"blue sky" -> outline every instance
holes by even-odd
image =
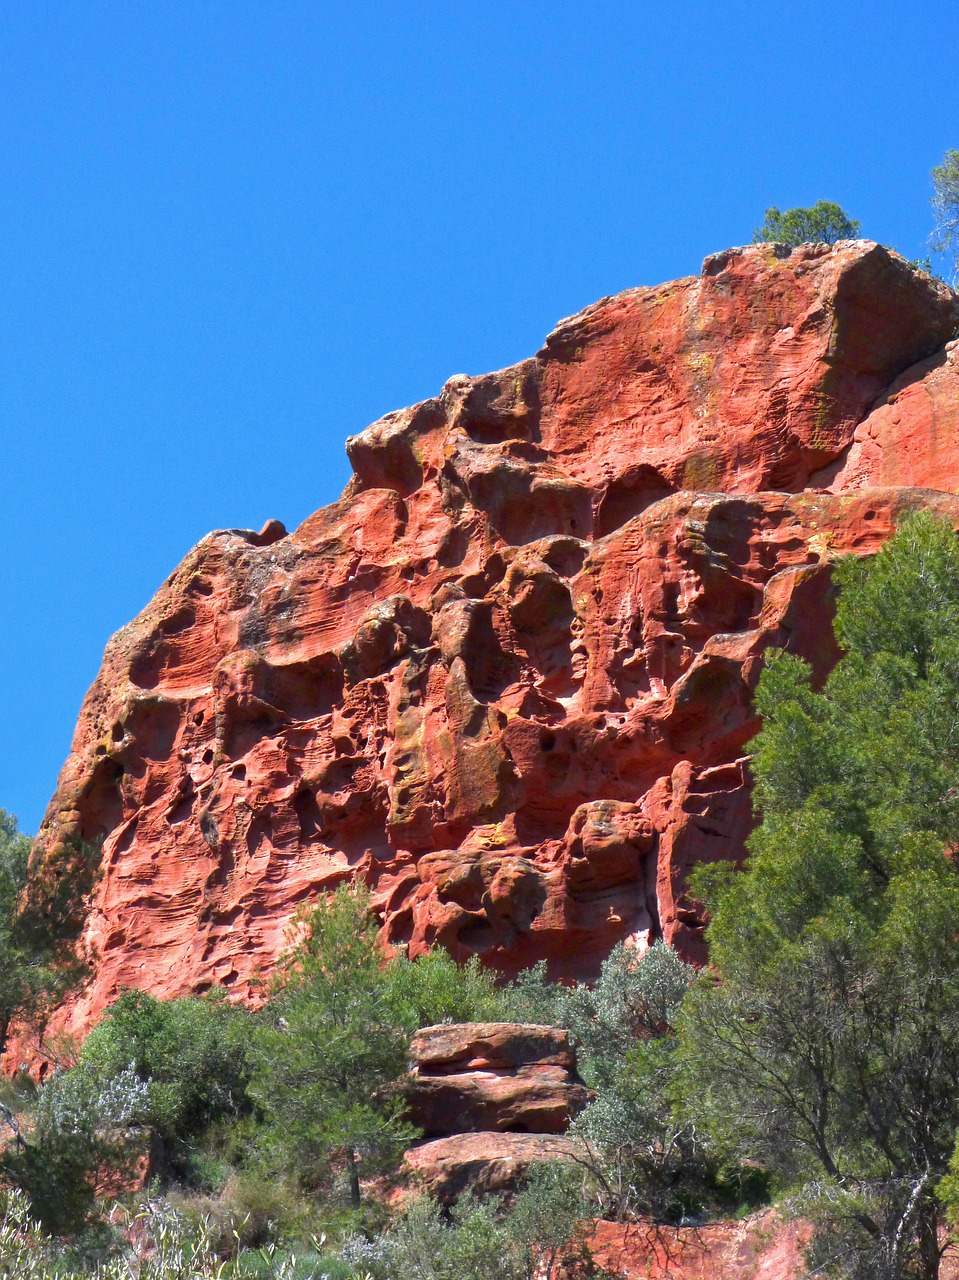
[[[706,253],[749,240],[765,209],[835,199],[862,222],[863,233],[919,257],[930,229],[929,170],[959,139],[959,80],[951,67],[959,40],[959,8],[925,3],[570,3],[275,0],[62,2],[0,3],[0,514],[3,520],[1,664],[6,725],[0,737],[0,803],[35,830],[66,754],[77,712],[109,635],[136,613],[192,544],[213,527],[256,526],[275,515],[291,526],[336,496],[348,478],[343,439],[386,411],[433,394],[453,372],[481,373],[532,354],[555,322],[604,294],[697,271]]]

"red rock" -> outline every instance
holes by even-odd
[[[959,373],[959,342],[950,342],[945,349],[907,371],[892,386],[857,429],[852,442],[837,461],[815,478],[838,492],[854,491],[870,485],[900,485],[954,491],[959,487]]]
[[[499,1133],[483,1132],[459,1134],[419,1144],[404,1154],[404,1170],[413,1183],[434,1196],[443,1203],[452,1203],[468,1188],[481,1195],[516,1191],[533,1164],[573,1158],[582,1153],[575,1140],[565,1136],[524,1133]]]
[[[575,1065],[568,1029],[532,1024],[500,1023],[459,1023],[430,1026],[417,1032],[411,1042],[410,1056],[415,1068],[421,1073],[440,1075],[473,1070],[483,1070],[509,1073],[529,1066],[549,1066],[571,1071]]]
[[[502,1023],[483,1024],[469,1023],[433,1026],[418,1032],[411,1044],[412,1070],[406,1079],[410,1119],[428,1138],[478,1131],[563,1133],[591,1096],[577,1078],[568,1031],[545,1026]]]
[[[702,275],[604,300],[558,327],[535,358],[482,378],[453,377],[438,398],[386,417],[347,443],[355,474],[343,497],[284,536],[282,527],[213,533],[193,549],[145,610],[110,641],[37,842],[37,858],[73,834],[103,838],[103,873],[93,895],[83,941],[97,957],[92,983],[56,1015],[51,1031],[84,1032],[124,986],[173,997],[221,983],[242,999],[277,957],[295,911],[349,877],[368,882],[388,940],[418,953],[439,942],[460,960],[475,952],[506,974],[544,958],[557,976],[589,978],[617,939],[662,936],[701,956],[702,916],[683,890],[687,867],[701,860],[740,858],[751,820],[746,753],[756,722],[749,703],[766,646],[786,645],[825,671],[834,660],[829,563],[840,553],[871,554],[907,508],[929,504],[959,524],[959,498],[922,489],[857,487],[887,479],[956,488],[950,453],[939,446],[956,429],[953,358],[942,353],[959,322],[957,296],[876,244],[852,242],[793,251],[758,245],[707,258]],[[903,431],[914,444],[906,470],[894,470]]]
[[[624,1280],[733,1280],[796,1280],[805,1275],[804,1252],[809,1236],[808,1223],[784,1220],[772,1211],[765,1211],[743,1221],[715,1223],[693,1228],[673,1228],[645,1223],[621,1224],[597,1221],[588,1236],[589,1249],[597,1266]]]

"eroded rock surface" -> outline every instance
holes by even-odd
[[[452,1204],[464,1193],[471,1192],[479,1196],[516,1193],[534,1165],[583,1158],[582,1148],[575,1139],[568,1136],[517,1132],[469,1132],[425,1142],[407,1151],[404,1158],[404,1173],[414,1186],[429,1193],[443,1204]]]
[[[556,976],[590,978],[616,940],[665,937],[694,957],[702,954],[702,918],[683,888],[690,864],[741,856],[751,820],[746,746],[757,725],[749,703],[766,647],[784,645],[825,671],[834,660],[830,564],[839,554],[872,554],[905,510],[929,504],[959,524],[955,335],[959,317],[957,296],[879,245],[847,241],[833,248],[755,246],[710,257],[699,276],[606,299],[559,325],[537,356],[494,375],[452,378],[436,399],[388,416],[347,443],[355,474],[343,497],[288,534],[274,521],[260,532],[214,532],[192,550],[142,613],[110,641],[38,840],[38,857],[72,834],[103,839],[103,867],[84,933],[97,965],[89,987],[57,1015],[56,1028],[83,1032],[124,986],[172,996],[223,984],[241,998],[277,955],[294,912],[347,878],[370,884],[386,940],[417,953],[439,942],[460,960],[475,952],[507,974],[544,958]]]
[[[574,1116],[587,1104],[590,1094],[577,1077],[568,1031],[552,1027],[504,1023],[483,1024],[473,1023],[431,1026],[418,1032],[411,1045],[412,1068],[406,1080],[410,1120],[429,1138],[476,1131],[564,1134]]]

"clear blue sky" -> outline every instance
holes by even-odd
[[[0,2],[0,438],[3,731],[0,735],[0,802],[34,830],[55,784],[80,704],[109,635],[135,614],[192,544],[213,527],[256,526],[275,515],[291,526],[337,495],[348,476],[342,441],[384,412],[434,393],[453,372],[481,373],[532,354],[555,321],[607,293],[696,271],[706,253],[749,240],[765,209],[834,199],[862,221],[863,233],[919,257],[930,227],[928,170],[959,142],[959,7],[940,3],[703,3],[502,0],[384,3],[311,0],[77,0]]]

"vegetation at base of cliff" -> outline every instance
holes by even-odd
[[[0,1053],[4,1048],[11,1021],[35,1018],[80,981],[86,972],[86,965],[76,946],[84,918],[85,905],[100,863],[99,844],[73,839],[57,847],[39,870],[28,876],[31,839],[20,831],[15,817],[0,809]]]
[[[782,212],[774,205],[766,210],[763,224],[754,232],[753,243],[772,242],[795,247],[805,243],[825,243],[831,245],[842,239],[856,239],[860,232],[859,220],[852,219],[834,202],[821,200],[811,207],[797,207]]]

